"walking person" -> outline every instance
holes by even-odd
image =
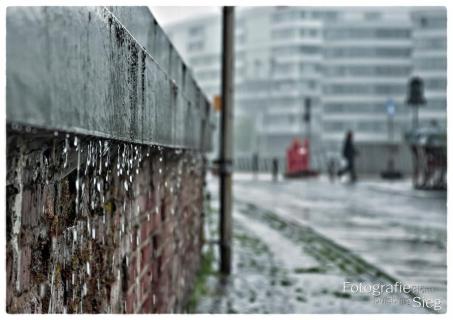
[[[272,173],[273,181],[276,182],[278,181],[278,160],[277,158],[273,158],[272,163]]]
[[[355,182],[357,180],[357,176],[355,170],[355,166],[354,159],[357,155],[357,152],[354,146],[353,137],[353,133],[350,129],[346,134],[345,140],[343,146],[343,156],[347,162],[345,167],[338,172],[338,175],[341,176],[348,172],[349,172],[350,176],[350,180],[351,182]]]
[[[259,160],[258,155],[257,153],[253,153],[252,158],[252,170],[254,177],[254,179],[256,179],[258,174],[259,168]]]

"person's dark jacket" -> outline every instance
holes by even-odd
[[[343,154],[344,158],[348,159],[353,159],[355,155],[355,149],[351,140],[349,139],[347,139],[344,144],[343,149]]]

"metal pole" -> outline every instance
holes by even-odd
[[[413,125],[413,130],[416,130],[418,127],[418,108],[419,108],[418,104],[415,104],[413,107],[413,122],[412,127]]]
[[[393,147],[394,127],[394,117],[390,114],[388,114],[388,128],[389,148],[389,154],[387,167],[387,171],[389,172],[393,172],[394,170],[394,158],[393,151],[394,153]]]
[[[234,7],[223,7],[222,50],[222,104],[221,119],[219,172],[220,176],[220,272],[226,275],[230,274],[232,262],[231,260],[232,252],[232,172],[233,152],[233,106],[234,51]]]

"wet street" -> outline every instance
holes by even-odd
[[[391,183],[380,180],[365,180],[353,185],[337,181],[333,184],[324,178],[304,180],[281,180],[275,184],[268,176],[261,175],[257,177],[245,174],[236,174],[234,180],[234,249],[233,274],[228,280],[222,281],[214,273],[207,278],[205,292],[197,303],[197,312],[228,313],[410,313],[446,312],[446,193],[413,190],[408,180]],[[216,233],[218,209],[217,179],[210,177],[207,184],[211,193],[211,210],[207,218],[207,238],[214,241],[218,238]],[[404,292],[395,289],[389,291],[382,288],[400,288],[404,285],[411,289]],[[212,262],[216,268],[217,249],[212,246],[215,258]],[[372,286],[381,286],[379,290],[370,292]]]

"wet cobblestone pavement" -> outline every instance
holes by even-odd
[[[369,239],[373,232],[368,232],[368,238],[359,241],[359,235],[351,234],[349,238],[356,241],[343,241],[339,235],[344,235],[346,226],[350,226],[349,232],[359,234],[368,228],[351,227],[350,219],[358,219],[359,213],[344,213],[344,207],[335,202],[344,197],[350,186],[340,185],[332,186],[326,182],[318,181],[309,187],[300,182],[295,183],[299,187],[310,189],[298,197],[293,193],[287,195],[287,190],[294,187],[294,182],[282,182],[277,186],[268,181],[235,180],[235,191],[233,273],[226,281],[214,274],[207,278],[205,292],[199,300],[195,311],[199,313],[415,313],[446,312],[444,297],[446,284],[442,263],[423,279],[412,277],[411,268],[395,267],[391,269],[385,264],[380,244]],[[396,252],[405,250],[404,243],[413,241],[412,250],[405,253],[409,256],[416,255],[423,256],[432,239],[437,239],[438,257],[445,254],[443,235],[435,230],[421,235],[417,241],[410,237],[406,241],[396,242],[401,248],[388,249],[388,260]],[[380,296],[374,296],[369,292],[355,293],[344,289],[345,284],[393,286],[398,281],[412,285],[425,285],[430,291],[432,286],[441,283],[437,291],[420,293],[415,286],[409,293],[380,291]],[[216,240],[217,210],[216,180],[210,179],[209,184],[212,195],[212,210],[209,220],[211,226],[207,234],[208,239]],[[394,199],[384,192],[376,193],[376,185],[363,183],[361,193],[365,195],[370,192],[393,203],[404,200]],[[433,303],[424,308],[413,300],[417,297],[442,297],[435,311]],[[444,198],[432,200],[430,208],[437,211],[430,215],[441,217]],[[311,221],[320,220],[329,225],[326,219],[335,213],[335,204],[338,217],[330,221],[332,227],[330,231]],[[357,202],[363,206],[364,216],[370,215],[376,200],[369,198],[369,206],[364,205],[364,199]],[[318,194],[322,188],[329,188],[336,192]],[[215,247],[215,258],[212,262],[215,269],[218,262],[217,251]],[[306,207],[294,205],[296,201],[310,203]],[[384,212],[379,220],[389,219],[382,207],[376,207]],[[405,277],[398,272],[389,271],[409,270]],[[395,230],[390,228],[387,239],[394,242],[390,237]],[[374,253],[365,245],[378,247]],[[333,208],[330,213],[325,213],[327,205]],[[335,199],[322,203],[322,197]],[[317,214],[321,215],[315,219],[306,217]],[[395,256],[396,262],[406,258]],[[342,224],[337,223],[341,216],[344,220]],[[405,212],[406,216],[417,212]],[[441,218],[437,222],[441,229]],[[421,227],[414,227],[419,233]],[[406,279],[415,279],[412,283]],[[425,224],[426,230],[431,226]],[[355,250],[361,246],[363,250]],[[287,200],[292,196],[292,201]],[[324,210],[319,210],[324,205]]]

